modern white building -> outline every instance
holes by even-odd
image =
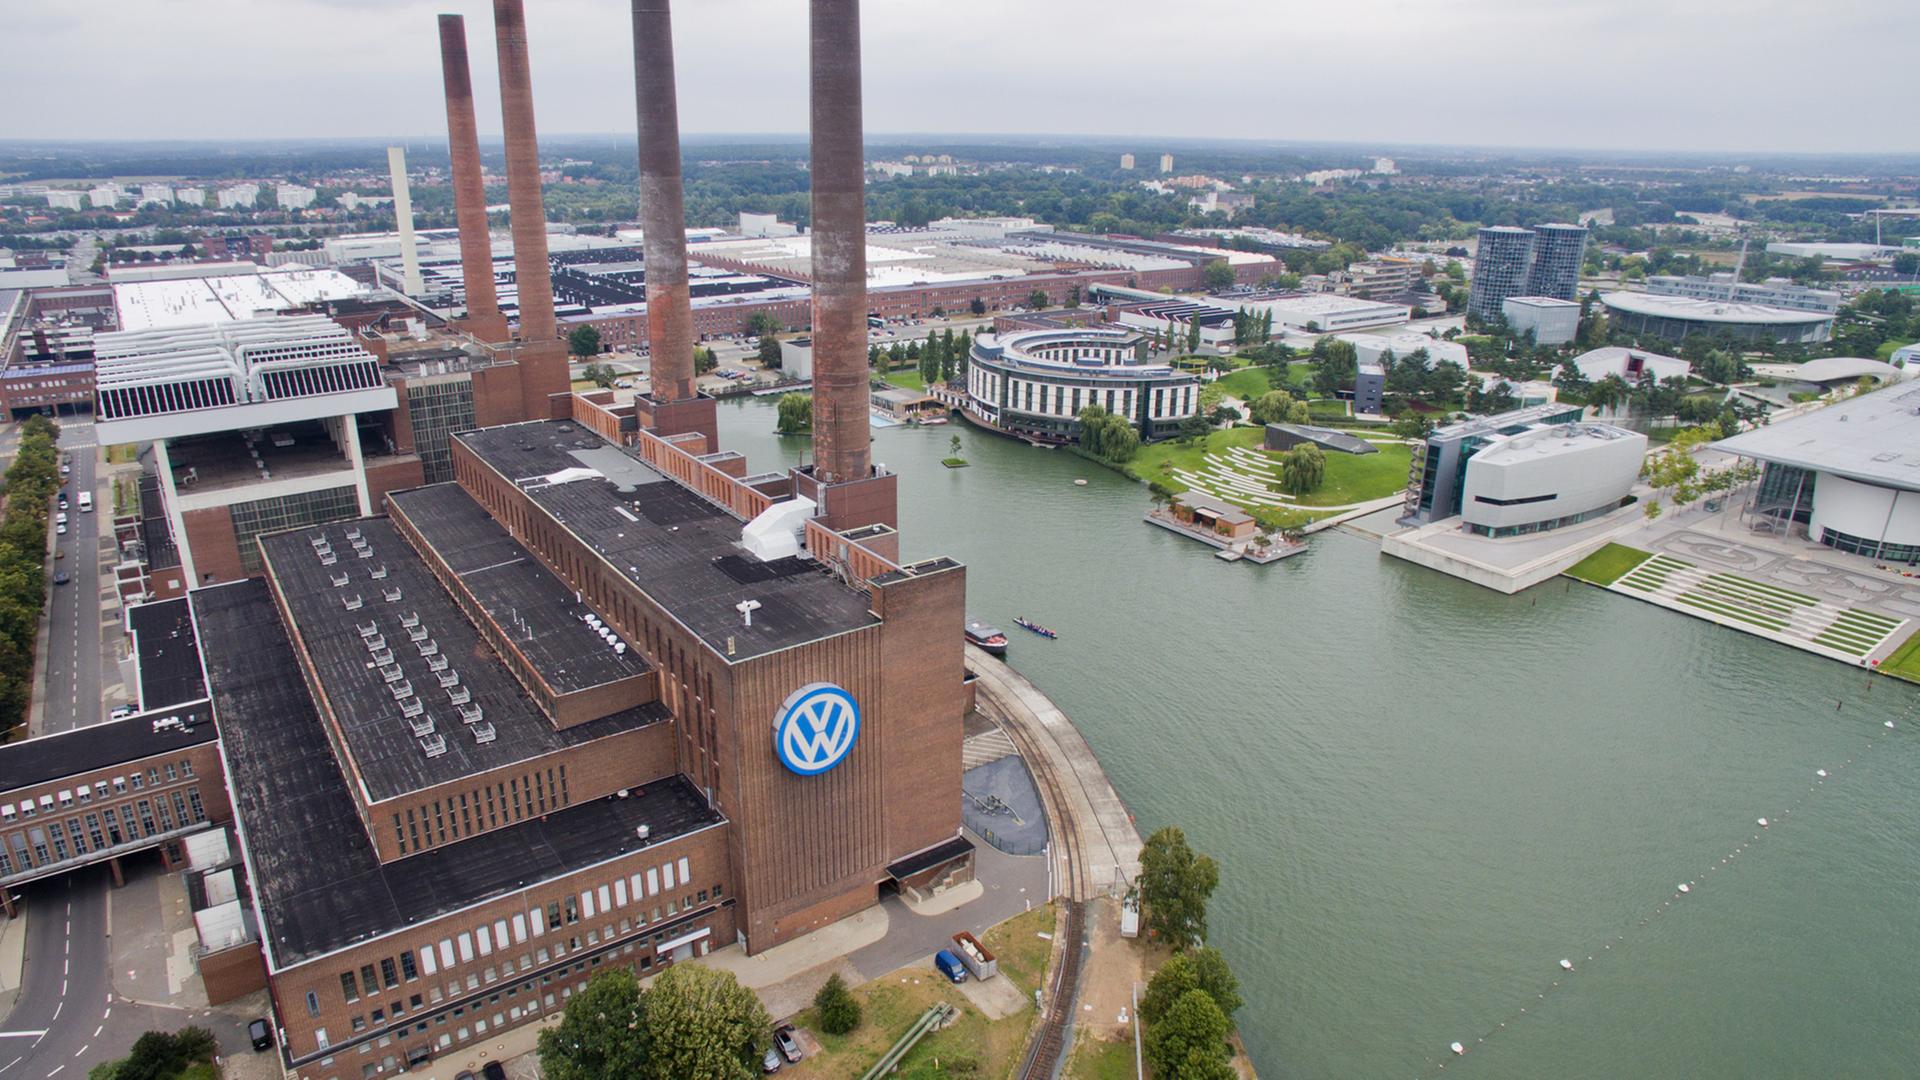
[[[799,230],[797,225],[780,221],[777,214],[741,211],[738,216],[738,234],[744,237],[781,237],[798,235]]]
[[[216,196],[217,207],[223,209],[252,209],[256,203],[259,193],[259,184],[244,183],[217,189]]]
[[[175,189],[174,193],[176,202],[186,205],[197,207],[203,207],[206,200],[206,193],[204,188],[198,187],[183,187]]]
[[[1405,324],[1410,319],[1411,309],[1405,305],[1379,302],[1326,293],[1256,294],[1246,296],[1223,295],[1209,298],[1209,302],[1230,309],[1245,307],[1255,311],[1272,311],[1275,326],[1316,334],[1331,333]]]
[[[1532,332],[1536,343],[1542,345],[1560,345],[1573,341],[1577,335],[1580,316],[1580,303],[1551,297],[1518,296],[1506,298],[1502,303],[1502,313],[1510,330],[1517,334]]]
[[[111,209],[116,206],[123,193],[117,184],[108,183],[93,186],[88,192],[89,201],[94,209]]]
[[[1649,382],[1657,383],[1669,377],[1688,377],[1691,372],[1691,364],[1681,359],[1650,352],[1622,347],[1603,347],[1581,354],[1571,362],[1588,382],[1596,382],[1609,376],[1617,376],[1633,386]]]
[[[1753,304],[1664,295],[1642,292],[1612,292],[1603,294],[1600,299],[1617,325],[1629,332],[1649,334],[1677,342],[1692,334],[1725,335],[1741,341],[1784,343],[1812,343],[1830,340],[1835,316],[1831,313],[1788,309]]]
[[[1335,336],[1355,346],[1358,362],[1379,364],[1386,352],[1391,352],[1397,362],[1405,361],[1424,349],[1427,355],[1426,367],[1430,369],[1442,362],[1452,362],[1463,368],[1471,366],[1468,351],[1464,345],[1411,330],[1404,330],[1397,333],[1343,333]]]
[[[251,571],[258,556],[251,539],[263,532],[374,513],[359,418],[373,419],[397,405],[397,393],[384,380],[377,359],[358,346],[350,332],[322,315],[259,318],[157,330],[96,334],[96,435],[102,445],[152,444],[154,475],[185,582],[194,585]]]
[[[966,409],[971,417],[987,426],[1016,435],[1055,442],[1068,442],[1078,438],[1080,411],[1095,404],[1133,423],[1144,441],[1167,437],[1198,410],[1198,376],[1165,365],[1139,362],[1136,358],[1143,337],[1128,329],[1070,329],[980,335],[974,339],[969,359]]]
[[[1517,434],[1491,437],[1466,463],[1459,511],[1466,531],[1495,538],[1530,534],[1576,524],[1615,510],[1627,501],[1647,450],[1646,436],[1606,424],[1569,423],[1535,427]]]
[[[1889,361],[1893,366],[1906,369],[1920,369],[1920,342],[1904,346],[1895,350],[1889,357]]]
[[[282,209],[299,209],[311,206],[317,196],[316,189],[294,184],[279,184],[276,189],[276,203]]]
[[[142,184],[136,206],[154,205],[169,206],[174,203],[174,193],[171,186],[163,184]]]
[[[47,192],[45,196],[49,208],[76,211],[83,209],[85,193],[77,190],[65,189],[54,189]]]
[[[1773,278],[1757,283],[1738,282],[1732,272],[1719,272],[1708,276],[1685,276],[1665,275],[1649,277],[1646,282],[1648,292],[1657,295],[1679,296],[1697,299],[1759,305],[1792,310],[1833,313],[1838,311],[1842,298],[1838,292],[1801,286],[1783,278]]]
[[[1714,444],[1714,448],[1763,463],[1763,473],[1743,513],[1771,524],[1778,531],[1882,563],[1920,565],[1920,384],[1903,382],[1733,436]]]

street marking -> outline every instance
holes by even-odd
[[[68,987],[67,979],[63,978],[62,986],[60,992],[63,998],[66,995]],[[56,1016],[57,1018],[57,1011]]]
[[[11,1037],[38,1037],[46,1034],[44,1029],[37,1030],[0,1031],[0,1038]]]
[[[64,1069],[64,1065],[57,1066],[46,1075],[50,1078],[62,1071]]]
[[[85,1053],[88,1048],[88,1045],[84,1045],[78,1049],[74,1055],[75,1058],[79,1058]]]
[[[19,1063],[24,1057],[17,1057],[4,1066],[0,1066],[0,1073],[3,1073]]]

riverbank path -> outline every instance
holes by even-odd
[[[1001,724],[1021,748],[1044,796],[1056,796],[1064,805],[1049,808],[1049,823],[1056,833],[1050,848],[1058,893],[1077,901],[1109,893],[1120,874],[1130,882],[1138,875],[1142,842],[1132,819],[1087,742],[1063,712],[1029,680],[1003,662],[969,644],[966,663],[977,675],[977,703],[981,711]],[[1071,867],[1064,862],[1077,856],[1081,866]],[[1060,837],[1061,830],[1071,830],[1072,836]]]

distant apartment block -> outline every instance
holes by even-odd
[[[259,184],[245,183],[222,188],[216,192],[216,203],[220,209],[251,209],[256,203],[259,193]]]
[[[280,184],[276,190],[276,204],[283,209],[301,209],[312,205],[318,193],[313,188],[292,184]]]
[[[1172,174],[1174,167],[1174,159],[1172,154],[1168,153],[1163,153],[1160,158],[1160,167],[1159,171],[1163,174]]]
[[[1135,168],[1135,156],[1130,153],[1125,153],[1120,156],[1120,169],[1130,171]]]
[[[1529,229],[1507,226],[1488,227],[1480,229],[1473,276],[1467,313],[1489,323],[1504,317],[1503,304],[1509,297],[1528,296],[1575,300],[1587,231],[1582,225],[1546,224]]]
[[[85,193],[77,190],[51,190],[46,193],[45,198],[50,209],[56,209],[77,211],[83,209]]]

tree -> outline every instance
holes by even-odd
[[[1167,960],[1151,979],[1139,1005],[1140,1018],[1150,1025],[1159,1022],[1178,1000],[1191,990],[1199,989],[1207,994],[1230,1020],[1242,1003],[1238,982],[1221,953],[1213,947],[1207,946],[1187,952],[1177,953]]]
[[[1206,263],[1202,269],[1202,284],[1207,291],[1217,293],[1232,287],[1235,283],[1235,274],[1233,268],[1226,259],[1216,259]]]
[[[757,312],[748,319],[747,330],[750,335],[764,339],[769,336],[777,336],[783,329],[782,324],[778,318],[767,312]]]
[[[987,306],[983,298],[979,297],[974,297],[969,304],[969,309],[971,313],[977,316],[986,314]]]
[[[1159,1080],[1224,1080],[1235,1075],[1229,1066],[1231,1051],[1227,1040],[1231,1027],[1226,1015],[1204,990],[1194,989],[1177,998],[1157,1023],[1150,1025],[1145,1038],[1144,1053],[1153,1075]]]
[[[610,387],[616,382],[616,372],[607,364],[591,363],[582,368],[582,377],[591,381],[603,389]]]
[[[1396,436],[1411,440],[1424,440],[1434,427],[1433,421],[1425,415],[1409,411],[1396,419],[1389,429]]]
[[[591,325],[582,325],[573,329],[568,336],[569,351],[575,356],[583,358],[591,358],[597,356],[601,351],[602,342],[600,333],[597,328]]]
[[[820,988],[813,1000],[821,1030],[827,1034],[842,1035],[849,1033],[859,1026],[862,1017],[861,1006],[848,990],[844,981],[836,972]]]
[[[772,334],[759,337],[758,357],[764,367],[769,370],[780,370],[783,364],[783,355],[780,340]]]
[[[539,1032],[538,1045],[542,1075],[552,1080],[593,1080],[613,1076],[639,1077],[650,1074],[650,1027],[646,1014],[647,999],[630,968],[607,968],[594,976],[585,989],[567,1002],[559,1024]]]
[[[1311,443],[1301,442],[1290,449],[1281,457],[1281,474],[1283,486],[1294,495],[1302,495],[1319,488],[1324,481],[1325,457],[1319,447]]]
[[[1257,423],[1263,424],[1291,422],[1290,417],[1295,400],[1289,392],[1275,389],[1261,395],[1249,404],[1250,418]]]
[[[708,373],[717,367],[717,358],[711,348],[696,346],[694,352],[694,364],[696,375]]]
[[[1201,330],[1197,319],[1189,319],[1186,340],[1186,349],[1189,354],[1197,353],[1201,345]]]
[[[783,434],[795,434],[811,431],[813,403],[811,394],[789,393],[781,395],[778,402],[777,411],[776,432]]]
[[[1212,426],[1206,417],[1197,413],[1180,421],[1177,431],[1179,439],[1183,442],[1190,444],[1198,440],[1204,439],[1212,431]]]
[[[1040,289],[1035,289],[1028,296],[1028,310],[1042,310],[1049,306],[1049,298],[1046,292]]]
[[[1352,343],[1329,337],[1322,337],[1316,343],[1312,362],[1314,388],[1323,397],[1333,398],[1339,391],[1352,389],[1357,373],[1357,352]]]
[[[1142,849],[1139,887],[1147,927],[1179,950],[1206,939],[1206,904],[1219,882],[1218,865],[1210,856],[1192,851],[1180,827],[1167,825],[1150,836]]]
[[[651,1040],[650,1075],[657,1080],[753,1080],[759,1075],[760,1061],[770,1037],[771,1021],[756,994],[740,985],[732,973],[704,965],[676,964],[658,977],[645,997],[645,1021]]]

